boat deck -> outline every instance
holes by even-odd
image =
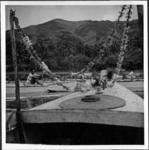
[[[87,109],[79,109],[61,108],[60,105],[63,102],[67,100],[71,100],[73,98],[77,98],[77,97],[95,94],[95,90],[93,90],[86,92],[73,92],[59,98],[55,100],[38,106],[30,109],[28,110],[24,110],[22,111],[23,119],[25,123],[55,123],[60,122],[69,123],[73,122],[80,123],[91,123],[100,124],[115,125],[126,126],[135,127],[139,127],[143,128],[144,126],[144,103],[143,99],[123,86],[118,83],[117,82],[113,88],[107,88],[104,92],[103,94],[106,95],[115,96],[125,100],[126,104],[124,107],[117,108],[113,109],[105,109],[105,110],[89,108]],[[70,88],[74,87],[74,82],[73,85],[69,84]]]

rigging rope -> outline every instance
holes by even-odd
[[[62,83],[55,75],[41,59],[37,54],[35,49],[34,48],[32,43],[29,38],[23,31],[19,24],[19,20],[18,19],[15,15],[15,11],[14,10],[10,10],[11,16],[18,32],[20,33],[21,37],[22,40],[26,48],[26,49],[30,56],[30,59],[34,61],[34,63],[38,65],[45,73],[47,73],[52,80],[56,81],[56,84],[63,87],[64,88],[68,90],[70,89],[66,86],[62,84]]]
[[[119,57],[117,65],[115,72],[118,76],[120,73],[121,67],[124,59],[125,53],[127,49],[128,43],[128,32],[130,27],[129,26],[129,22],[131,18],[132,10],[132,6],[130,5],[128,9],[127,16],[126,17],[127,21],[126,19],[126,25],[123,32],[121,44]]]
[[[114,26],[114,28],[111,34],[110,34],[102,45],[102,47],[103,49],[99,51],[98,55],[91,61],[90,61],[86,67],[82,69],[79,73],[76,74],[76,76],[80,74],[82,74],[90,70],[95,64],[98,59],[103,59],[104,55],[104,53],[103,55],[105,49],[107,49],[111,47],[113,43],[115,38],[118,37],[119,37],[117,30],[116,30],[118,27],[120,20],[123,16],[126,10],[128,9],[128,10],[126,18],[126,27],[124,29],[122,36],[120,51],[119,57],[118,59],[117,66],[115,70],[115,72],[118,76],[119,75],[121,68],[124,58],[125,52],[127,48],[128,42],[128,37],[129,23],[131,17],[132,11],[132,5],[129,5],[127,9],[127,6],[125,5],[123,5],[120,12],[119,13],[118,19],[117,20]],[[114,81],[116,80],[115,78]]]
[[[127,6],[125,5],[123,5],[121,11],[120,10],[119,15],[117,21],[115,22],[113,30],[109,36],[108,36],[103,45],[104,48],[106,49],[112,46],[113,42],[115,39],[120,37],[119,32],[118,34],[117,30],[119,27],[120,20],[123,16],[125,11],[127,8]]]
[[[101,59],[102,60],[104,56],[104,51],[105,49],[109,49],[112,45],[115,39],[119,37],[120,36],[116,29],[117,29],[121,18],[122,18],[126,10],[128,9],[128,10],[126,18],[126,26],[124,29],[122,36],[120,51],[119,57],[118,59],[117,66],[115,70],[115,74],[119,75],[124,58],[125,52],[127,48],[128,44],[128,38],[129,22],[131,17],[132,11],[132,5],[129,5],[127,9],[127,5],[123,5],[120,12],[117,20],[115,23],[114,28],[110,35],[107,38],[102,45],[102,47],[103,49],[99,51],[98,55],[91,61],[88,63],[89,64],[74,76],[76,76],[84,73],[88,71],[96,64],[97,60]],[[55,75],[41,59],[37,54],[35,49],[33,47],[32,43],[27,35],[25,34],[24,33],[19,24],[19,20],[18,19],[15,15],[15,11],[12,11],[13,16],[15,25],[17,30],[20,34],[24,44],[25,45],[27,50],[30,55],[30,59],[34,61],[41,69],[49,75],[51,79],[55,80],[57,85],[59,85],[68,90],[68,87],[64,86],[61,81],[57,78],[56,79]],[[114,82],[117,80],[116,78],[112,81]]]

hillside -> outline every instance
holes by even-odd
[[[79,70],[87,64],[91,60],[96,56],[101,46],[101,42],[112,32],[115,22],[109,21],[94,21],[90,20],[80,21],[69,21],[61,19],[55,19],[41,24],[30,26],[22,29],[28,35],[33,43],[36,50],[38,54],[49,66],[53,70]],[[143,49],[142,36],[140,39],[139,35],[138,24],[137,19],[130,22],[131,29],[130,30],[130,42],[128,51],[126,55],[126,60],[124,64],[124,68],[131,69],[131,67],[135,69],[142,68],[143,60],[143,53],[139,50]],[[17,38],[17,46],[19,58],[20,70],[24,70],[29,69],[28,65],[31,64],[30,67],[36,67],[38,70],[38,67],[30,62],[29,57],[26,51],[24,50],[22,42]],[[115,67],[119,51],[120,45],[120,39],[118,39],[117,43],[111,47],[111,49],[106,52],[105,51],[106,55],[105,64],[113,65],[111,67]],[[7,70],[12,70],[11,42],[10,41],[9,31],[6,31],[6,35],[7,41],[6,45],[7,49],[6,54],[7,52]],[[120,29],[117,31],[121,34],[125,22],[120,22]],[[133,63],[132,57],[135,61]],[[18,37],[16,31],[16,37]],[[139,63],[139,67],[138,65],[137,61]]]
[[[32,42],[35,43],[36,43],[36,39],[38,39],[38,37],[43,36],[47,38],[49,37],[51,38],[55,38],[59,36],[61,34],[65,32],[69,33],[84,41],[84,42],[88,44],[92,44],[92,45],[96,43],[97,39],[102,38],[100,37],[106,36],[111,32],[114,24],[114,22],[108,21],[93,21],[89,20],[81,21],[69,21],[61,19],[55,19],[44,23],[32,26],[27,27],[23,29],[26,34],[31,36]]]

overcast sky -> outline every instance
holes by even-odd
[[[6,29],[9,29],[9,10],[12,9],[16,9],[16,15],[19,19],[19,20],[21,27],[25,27],[30,25],[34,25],[46,22],[47,21],[57,18],[59,18],[72,21],[87,20],[108,20],[115,21],[117,18],[119,14],[118,12],[120,11],[122,6],[118,5],[91,5],[87,6],[83,5],[76,6],[74,5],[61,5],[41,6],[16,6],[12,5],[14,6],[6,6]],[[133,10],[132,19],[137,19],[137,15],[136,6],[133,6]]]

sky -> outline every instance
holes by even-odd
[[[15,5],[7,5],[6,8],[6,29],[8,29],[10,28],[9,23],[9,13],[10,9],[15,9],[16,11],[16,15],[19,19],[20,25],[22,27],[26,27],[26,26],[39,24],[58,18],[67,20],[71,21],[90,20],[99,20],[97,21],[104,20],[109,20],[114,21],[118,18],[119,12],[120,11],[122,6],[120,5],[51,5],[47,6],[42,5],[38,6],[32,5],[21,5],[23,6]],[[136,6],[133,6],[132,20],[133,19],[137,19],[137,13]],[[127,18],[123,17],[122,20],[126,19]]]

